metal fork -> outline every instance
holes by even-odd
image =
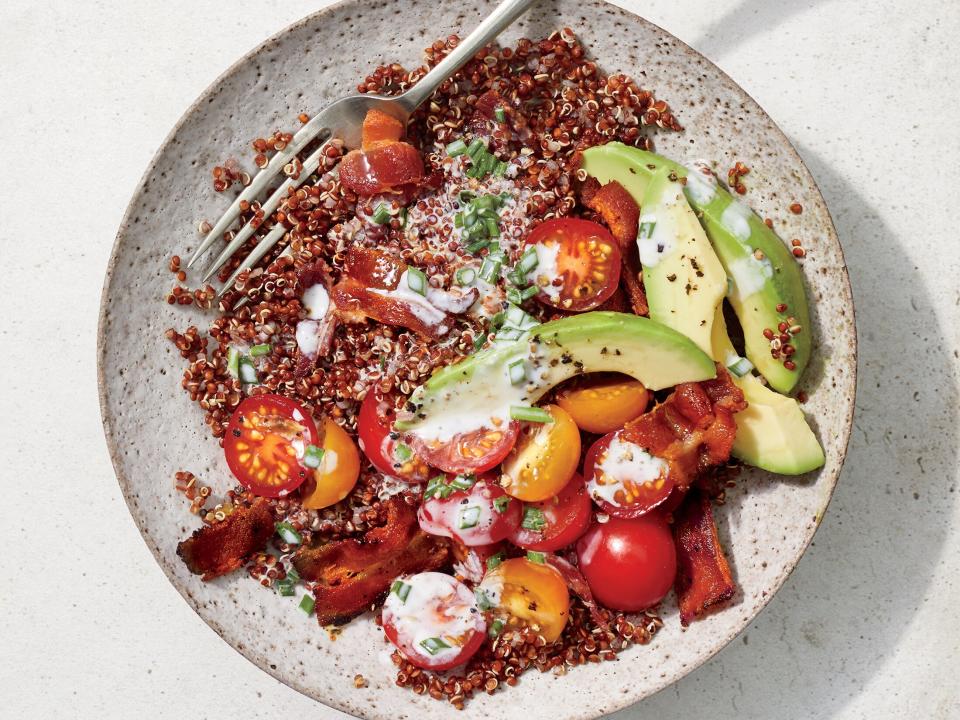
[[[464,39],[439,63],[408,91],[396,97],[383,97],[371,95],[355,95],[337,100],[307,122],[294,136],[286,148],[277,152],[235,200],[206,236],[187,263],[189,269],[221,237],[239,215],[242,201],[252,202],[298,153],[314,141],[321,140],[320,146],[304,160],[302,169],[296,178],[288,177],[261,206],[265,218],[271,216],[287,195],[288,189],[299,187],[318,169],[327,143],[334,138],[341,139],[348,148],[359,147],[362,123],[369,110],[377,109],[391,115],[406,124],[413,111],[430,97],[436,89],[526,10],[535,0],[504,0],[477,28]],[[288,230],[279,222],[262,239],[231,275],[217,294],[218,298],[232,286],[241,272],[253,268],[273,246],[281,240]],[[248,222],[232,239],[207,270],[201,282],[206,283],[257,230]]]

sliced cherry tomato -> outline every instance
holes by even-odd
[[[556,403],[568,413],[580,429],[591,433],[604,434],[621,428],[628,422],[643,414],[648,404],[649,394],[642,383],[625,375],[614,373],[598,373],[579,377],[559,390],[556,396]]]
[[[519,502],[509,497],[500,485],[489,479],[474,480],[470,477],[456,476],[431,480],[425,491],[425,498],[418,511],[418,517],[421,528],[430,534],[453,538],[467,546],[481,546],[499,542],[510,536],[520,524],[522,512]]]
[[[339,163],[339,177],[343,187],[361,196],[371,196],[402,185],[422,181],[424,174],[424,166],[422,157],[416,148],[405,142],[379,142],[369,149],[350,151]]]
[[[408,442],[425,462],[434,467],[449,473],[460,474],[481,473],[491,469],[501,463],[516,443],[520,425],[516,420],[497,428],[484,427],[470,432],[457,434],[449,440],[438,440],[426,441],[412,434],[408,436]]]
[[[524,423],[521,427],[520,434],[516,444],[504,460],[502,470],[509,480],[504,482],[508,494],[523,501],[534,502],[553,497],[566,485],[578,468],[581,447],[579,430],[568,413],[556,405],[549,405],[544,408],[554,420],[549,423]]]
[[[558,571],[549,565],[524,558],[507,559],[487,572],[479,588],[482,592],[479,596],[492,605],[492,614],[507,627],[527,626],[542,636],[549,643],[556,641],[560,636],[569,618],[569,594],[566,582]]]
[[[553,218],[536,226],[525,241],[527,245],[536,247],[541,264],[531,272],[536,284],[540,289],[536,297],[542,303],[563,310],[579,312],[596,308],[609,298],[618,287],[621,263],[621,255],[618,245],[608,230],[595,222],[571,218]]]
[[[582,478],[575,474],[557,496],[540,502],[527,504],[524,509],[524,515],[520,525],[508,539],[515,545],[524,549],[543,552],[552,552],[572,544],[586,531],[592,518],[592,503]]]
[[[306,410],[294,401],[279,395],[263,394],[246,398],[240,403],[229,421],[223,444],[227,463],[231,471],[243,486],[258,496],[283,497],[301,485],[311,473],[304,461],[308,446],[319,446],[319,437],[315,423]]]
[[[486,638],[486,619],[479,609],[473,592],[462,583],[448,575],[436,572],[425,572],[410,576],[401,576],[394,581],[382,610],[383,629],[388,638],[410,662],[418,667],[438,671],[446,670],[465,663],[479,648]]]
[[[642,447],[624,438],[621,430],[601,437],[587,451],[584,462],[584,475],[590,496],[604,512],[619,518],[630,518],[639,517],[665,502],[669,497],[674,487],[666,461],[649,453]]]
[[[668,524],[658,512],[633,519],[610,518],[606,523],[595,523],[577,543],[579,567],[597,601],[608,608],[629,612],[641,611],[659,603],[673,585],[677,565],[674,541]]]
[[[395,410],[394,399],[392,395],[385,397],[375,390],[370,390],[361,405],[358,417],[358,431],[361,449],[373,465],[382,473],[415,482],[425,482],[429,479],[431,472],[424,461],[416,454],[410,446],[401,440],[399,434],[392,432],[392,425],[395,419]]]
[[[346,431],[328,417],[324,417],[321,427],[321,445],[323,452],[318,465],[301,488],[302,505],[306,508],[318,509],[330,506],[345,498],[356,484],[360,469],[360,458],[358,450],[353,440]]]

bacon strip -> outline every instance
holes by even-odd
[[[303,547],[294,555],[293,564],[302,578],[314,583],[315,611],[321,625],[342,624],[368,609],[389,590],[390,585],[398,575],[439,569],[449,563],[449,543],[444,539],[428,535],[419,529],[415,510],[398,495],[387,500],[387,525],[369,531],[363,540],[349,539]]]
[[[742,392],[733,383],[727,370],[718,364],[716,378],[702,383],[685,383],[677,386],[670,396],[652,410],[626,425],[623,431],[624,439],[631,441],[668,462],[670,477],[681,492],[687,488],[699,473],[708,468],[726,462],[729,458],[736,432],[735,413],[746,408]]]
[[[275,531],[273,512],[267,499],[259,498],[248,508],[237,507],[223,522],[199,528],[187,539],[178,544],[177,553],[192,573],[201,575],[205,582],[240,568],[251,554],[262,551]]]
[[[679,603],[681,624],[685,626],[731,599],[735,590],[729,566],[721,548],[709,498],[700,492],[692,492],[683,504],[676,516],[674,530],[678,561],[678,569],[675,585]]]
[[[430,304],[426,298],[421,302],[383,294],[397,289],[402,273],[408,268],[403,262],[391,254],[383,251],[354,246],[348,250],[345,260],[345,274],[331,290],[331,299],[340,317],[348,322],[363,322],[367,317],[389,325],[405,327],[430,340],[436,340],[447,334],[454,324],[453,317],[445,311]]]

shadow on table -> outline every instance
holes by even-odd
[[[883,222],[867,200],[809,148],[798,147],[830,206],[845,252],[856,303],[859,349],[858,399],[853,434],[842,478],[812,547],[772,604],[739,639],[697,672],[655,696],[620,713],[619,718],[772,717],[787,720],[833,717],[889,658],[923,600],[943,548],[951,512],[958,497],[954,477],[960,458],[960,397],[954,371],[957,359],[951,355],[933,302],[902,243]]]

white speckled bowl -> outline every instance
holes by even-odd
[[[163,335],[165,328],[209,324],[195,309],[169,306],[163,301],[173,278],[165,267],[172,252],[184,256],[197,241],[196,224],[225,208],[225,198],[212,192],[209,169],[230,155],[247,158],[249,142],[267,130],[293,127],[298,113],[313,112],[352,89],[376,64],[396,60],[411,68],[421,63],[421,49],[434,39],[473,28],[494,0],[463,4],[418,0],[344,2],[305,19],[271,39],[236,63],[190,107],[158,152],[134,194],[118,234],[104,284],[98,352],[103,423],[120,485],[136,523],[171,582],[209,625],[250,660],[285,683],[326,704],[367,718],[431,718],[450,713],[450,706],[395,687],[391,670],[381,663],[382,635],[368,617],[350,624],[335,643],[287,599],[265,592],[241,573],[206,584],[188,572],[175,555],[176,544],[197,525],[173,485],[173,472],[187,468],[225,490],[230,476],[217,443],[206,433],[199,410],[179,388],[183,362]],[[740,632],[777,591],[809,543],[837,482],[852,422],[856,367],[856,343],[852,300],[844,260],[830,217],[811,175],[782,132],[743,90],[711,63],[660,28],[598,0],[544,0],[504,36],[507,43],[521,36],[538,38],[566,25],[575,29],[605,71],[625,71],[672,104],[687,132],[657,136],[657,150],[679,160],[710,159],[725,169],[738,159],[750,166],[748,202],[764,216],[772,217],[782,238],[802,237],[810,255],[802,264],[813,309],[814,359],[801,385],[811,400],[804,406],[826,450],[827,463],[819,472],[797,478],[774,477],[760,471],[747,471],[718,512],[721,535],[741,590],[731,607],[682,631],[671,602],[664,608],[666,625],[650,645],[631,649],[617,662],[580,667],[562,678],[531,672],[523,677],[520,688],[468,701],[465,716],[497,720],[523,714],[527,720],[595,717],[630,704],[670,684],[706,661]],[[370,686],[356,690],[352,679],[361,672]],[[787,213],[788,204],[802,202],[802,216]]]

